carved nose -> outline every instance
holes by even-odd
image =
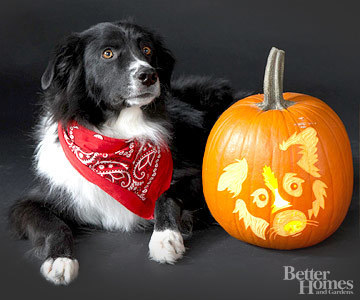
[[[158,76],[155,70],[153,69],[148,69],[144,70],[138,75],[138,79],[143,85],[150,86],[156,83]]]

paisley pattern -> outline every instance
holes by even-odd
[[[150,186],[157,174],[159,163],[161,156],[161,148],[149,142],[143,143],[133,140],[129,141],[125,141],[121,149],[110,153],[92,152],[78,146],[75,141],[76,131],[79,130],[79,126],[68,126],[68,132],[63,130],[64,139],[69,148],[81,163],[97,174],[113,183],[118,185],[136,194],[141,200],[145,200]],[[103,137],[99,134],[92,135],[99,140],[103,140]]]

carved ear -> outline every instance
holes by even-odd
[[[55,49],[53,56],[50,60],[46,69],[42,76],[41,81],[41,86],[43,90],[48,89],[55,80],[58,80],[61,86],[66,86],[67,81],[69,77],[71,70],[78,67],[82,60],[81,58],[82,56],[81,37],[77,34],[72,34],[59,43]]]

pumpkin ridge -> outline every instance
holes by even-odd
[[[342,128],[341,132],[342,136],[345,140],[347,139],[346,130],[346,129],[342,121],[341,120],[331,108],[325,103],[319,99],[312,97],[313,98],[317,100],[319,100],[319,104],[321,104],[321,107],[317,106],[319,105],[314,105],[311,103],[307,104],[306,107],[310,107],[312,108],[308,108],[313,112],[318,112],[319,109],[324,110],[326,110],[327,115],[335,122],[336,122],[338,126]]]
[[[259,115],[262,112],[256,112],[255,116],[252,118],[247,127],[246,132],[244,135],[245,139],[248,136],[250,127],[252,127],[253,123],[254,123],[253,120],[257,119]],[[239,223],[236,219],[237,218],[239,217],[235,214],[233,214],[234,219],[235,218],[235,222],[238,233],[241,234],[241,230],[239,229],[240,223],[239,225],[240,221]],[[243,143],[239,152],[241,155],[242,156],[243,149],[244,147],[244,143]],[[233,131],[236,126],[235,125],[232,129],[232,131]]]
[[[287,117],[288,115],[293,121],[292,114],[289,110],[285,110],[287,111],[281,111],[281,115],[283,119],[283,124],[285,124],[286,128],[287,136],[291,136],[291,135],[288,124]],[[287,149],[287,151],[291,151],[292,161],[295,162],[295,152],[293,148],[291,149]],[[269,216],[269,220],[271,220],[271,224],[276,216],[272,216],[271,211],[269,211],[270,215]],[[280,138],[276,141],[280,142],[281,139]],[[291,169],[292,173],[294,171],[293,168]],[[293,166],[294,164],[295,163],[290,164]],[[293,202],[292,200],[291,203]],[[276,146],[278,146],[277,144]]]
[[[252,160],[253,163],[252,168],[253,171],[251,175],[250,188],[250,193],[254,190],[254,189],[253,185],[255,172],[254,171],[256,163],[256,151],[253,151],[253,155]],[[260,127],[260,122],[257,122],[256,138],[255,145],[255,149],[258,149],[257,145],[258,143],[259,137],[258,139],[259,134],[258,134]],[[251,234],[253,242],[255,243],[255,239],[257,239],[252,235]],[[266,233],[270,228],[270,222],[269,224],[269,228],[263,233],[266,235]],[[250,194],[249,196],[249,198],[251,198]],[[252,205],[252,201],[250,201],[250,202]],[[261,112],[258,113],[261,114]]]

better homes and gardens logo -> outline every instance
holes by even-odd
[[[320,294],[331,295],[329,294],[336,295],[334,294],[343,295],[350,295],[354,294],[353,290],[354,286],[354,280],[335,280],[331,278],[330,271],[323,271],[311,269],[300,270],[296,270],[294,266],[284,266],[284,275],[283,280],[297,280],[299,283],[299,294],[315,294],[322,295]]]

